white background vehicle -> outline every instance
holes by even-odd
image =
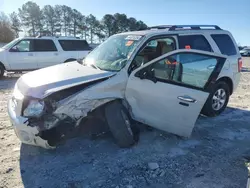
[[[0,77],[3,76],[3,71],[22,71],[33,70],[42,68],[66,62],[73,61],[78,59],[82,59],[88,54],[91,49],[86,41],[74,38],[64,37],[43,37],[39,38],[29,37],[19,38],[11,42],[0,49]]]
[[[221,29],[217,26],[158,26],[151,30],[123,33],[112,36],[89,54],[84,60],[82,65],[75,62],[50,67],[25,74],[17,81],[12,98],[9,102],[8,111],[12,122],[19,138],[25,143],[42,146],[47,148],[56,143],[62,138],[66,138],[69,133],[67,128],[78,129],[79,122],[85,118],[96,116],[105,117],[112,133],[118,144],[123,147],[131,146],[135,142],[136,138],[130,118],[137,121],[180,136],[190,137],[197,118],[201,112],[209,117],[219,115],[226,107],[230,96],[236,88],[239,82],[242,63],[240,54],[236,44],[230,32]],[[48,75],[45,79],[42,75]]]
[[[240,52],[241,55],[244,56],[250,56],[250,49],[248,48],[244,48],[246,49],[242,49]]]

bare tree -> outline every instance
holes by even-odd
[[[20,36],[19,35],[19,32],[23,31],[21,29],[21,23],[17,13],[15,12],[11,13],[10,16],[11,26],[15,33],[16,37]]]
[[[4,13],[0,12],[0,42],[8,42],[12,41],[15,37],[15,34],[11,28],[11,24],[8,18]]]

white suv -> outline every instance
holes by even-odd
[[[132,120],[137,121],[180,136],[189,137],[200,113],[210,116],[219,115],[226,107],[230,96],[236,88],[239,82],[242,63],[240,54],[235,41],[229,32],[221,29],[217,26],[197,25],[189,26],[158,26],[148,30],[123,33],[112,36],[94,50],[84,59],[82,64],[75,62],[49,67],[25,74],[16,83],[13,95],[8,104],[8,112],[17,135],[23,143],[41,146],[46,148],[50,148],[83,129],[84,131],[85,120],[96,118],[107,123],[113,135],[119,146],[126,147],[133,145],[138,137],[135,125]]]
[[[42,37],[38,38],[30,37],[26,37],[24,38],[18,38],[1,48],[0,49],[0,77],[4,75],[4,71],[11,71],[13,72],[18,71],[18,72],[38,69],[66,62],[73,61],[78,59],[82,59],[88,54],[91,49],[88,44],[85,40],[81,40],[73,37]]]

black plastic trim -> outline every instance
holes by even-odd
[[[181,82],[177,82],[172,80],[168,80],[157,78],[155,78],[156,82],[158,81],[160,82],[167,83],[171,84],[188,88],[202,91],[209,92],[210,92],[218,77],[220,72],[222,69],[226,60],[226,58],[220,58],[216,56],[210,55],[206,55],[205,53],[206,56],[215,58],[217,59],[217,63],[207,82],[204,87],[205,88],[202,88],[195,86],[187,84]],[[154,63],[153,63],[137,72],[135,75],[135,77],[139,77],[141,71],[144,71],[154,64]],[[172,54],[171,56],[176,54],[183,53],[189,53],[205,55],[201,53],[189,52],[180,52],[178,53]],[[156,62],[155,63],[156,63],[168,57],[163,57],[165,58],[162,58]]]
[[[177,50],[177,46],[178,42],[173,36],[179,37],[178,36],[178,34],[163,34],[165,35],[160,35],[154,36],[146,40],[143,45],[142,45],[136,53],[136,54],[131,62],[131,63],[128,69],[128,75],[129,75],[135,70],[137,69],[131,70],[131,65],[132,67],[133,62],[138,54],[146,45],[149,41],[157,39],[165,38],[169,38],[173,39],[173,40],[175,43],[175,50]]]

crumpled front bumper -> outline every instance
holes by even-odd
[[[48,149],[52,149],[55,147],[50,146],[47,141],[38,136],[36,136],[39,132],[37,128],[38,127],[34,127],[28,126],[28,118],[23,117],[21,116],[17,116],[16,112],[15,111],[15,105],[12,99],[11,98],[8,102],[8,112],[10,119],[12,125],[17,136],[21,141],[21,142],[26,144],[38,146]]]

